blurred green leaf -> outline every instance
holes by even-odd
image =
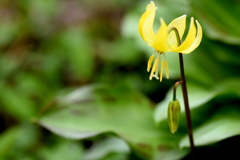
[[[17,127],[13,127],[9,129],[8,130],[1,134],[0,139],[0,155],[1,157],[5,157],[9,152],[7,151],[10,151],[12,148],[16,139],[17,133],[18,135],[19,128]]]
[[[239,19],[239,15],[240,5],[238,1],[231,0],[227,1],[223,0],[200,0],[196,1],[191,1],[192,5],[192,10],[203,27],[204,32],[211,38],[213,39],[217,39],[227,43],[234,44],[240,44],[240,32],[238,27],[240,24]]]
[[[21,74],[16,75],[16,79],[18,86],[16,86],[16,90],[20,90],[24,96],[31,98],[34,97],[43,98],[43,100],[47,100],[45,99],[48,98],[49,91],[50,92],[48,88],[43,81],[42,81],[36,76],[32,74],[23,73],[19,73]]]
[[[1,56],[0,59],[0,73],[1,73],[0,75],[1,79],[5,80],[7,78],[14,72],[19,65],[17,64],[19,63],[10,58],[6,56]]]
[[[19,26],[15,20],[15,22],[7,21],[2,21],[1,19],[0,24],[0,46],[4,46],[11,42],[17,34],[18,32]]]
[[[26,123],[18,126],[19,127],[19,131],[16,133],[18,133],[15,140],[14,145],[15,148],[20,151],[25,150],[30,150],[37,142],[38,144],[39,134],[39,127],[30,123]],[[27,135],[29,136],[26,136]]]
[[[216,116],[212,118],[202,125],[196,129],[193,132],[195,144],[197,146],[201,146],[210,144],[215,143],[224,139],[228,138],[232,136],[240,135],[240,130],[239,126],[240,122],[240,112],[229,109],[225,109],[220,111],[219,111]],[[189,147],[189,141],[188,136],[185,136],[180,142],[180,147]],[[226,106],[229,107],[231,106]]]
[[[61,55],[65,57],[69,60],[70,64],[70,69],[83,80],[89,80],[93,74],[94,66],[94,55],[93,51],[94,51],[90,37],[86,34],[84,30],[74,28],[67,30],[60,35],[59,38],[59,51]]]
[[[172,149],[171,151],[164,151],[164,150],[158,153],[158,154],[155,159],[156,160],[177,160],[182,159],[185,155],[189,153],[189,150]]]
[[[97,160],[95,159],[104,160],[108,159],[110,160],[110,158],[116,160],[128,159],[127,158],[128,153],[129,155],[130,149],[127,143],[122,140],[118,138],[112,137],[110,137],[108,138],[96,143],[96,144],[86,151],[85,154],[84,159],[89,160]]]
[[[33,0],[18,0],[18,2],[17,2],[20,8],[27,14],[22,17],[22,19],[23,25],[21,29],[24,31],[30,31],[39,36],[40,37],[44,37],[42,36],[48,37],[49,35],[49,33],[53,32],[54,28],[53,27],[53,19],[54,19],[59,8],[60,7],[56,7],[57,3],[57,1],[53,0],[31,1]]]
[[[58,110],[53,110],[45,114],[39,119],[38,123],[53,132],[61,136],[74,139],[80,139],[97,135],[106,132],[113,132],[130,143],[137,148],[142,148],[142,152],[145,152],[151,155],[157,146],[167,146],[171,148],[176,146],[176,141],[174,141],[180,137],[176,136],[172,136],[168,130],[168,126],[161,125],[162,129],[155,127],[152,118],[152,111],[150,103],[144,96],[133,90],[127,87],[116,86],[114,87],[86,86],[75,91],[64,97],[58,98],[57,104],[59,105]]]
[[[76,142],[68,140],[62,139],[60,140],[59,140],[54,144],[50,146],[45,146],[38,151],[38,152],[40,159],[47,160],[57,160],[64,159],[71,160],[82,159],[83,153],[83,148]]]
[[[112,62],[117,63],[120,65],[133,64],[140,60],[141,54],[142,53],[138,52],[138,48],[135,45],[135,41],[132,39],[123,38],[119,38],[119,39],[109,43],[110,42],[102,42],[100,45],[100,53],[102,53],[101,57],[108,62]]]
[[[0,157],[8,158],[13,159],[22,159],[23,157],[27,158],[27,156],[21,153],[26,152],[27,152],[32,149],[33,146],[37,143],[39,138],[37,126],[33,126],[32,124],[26,124],[28,123],[24,124],[23,124],[10,128],[3,133],[0,137]]]
[[[34,101],[33,101],[30,99],[24,94],[20,93],[22,91],[16,90],[15,89],[15,88],[8,85],[4,83],[0,83],[0,88],[3,94],[0,94],[0,100],[2,107],[1,111],[2,110],[10,115],[11,115],[21,121],[26,120],[28,120],[34,114],[36,109],[35,106]]]

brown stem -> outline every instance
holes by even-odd
[[[191,153],[193,154],[195,149],[194,141],[193,137],[192,126],[190,110],[189,105],[188,94],[187,90],[185,74],[184,69],[183,57],[182,53],[179,53],[180,70],[181,74],[182,86],[182,90],[184,103],[185,109],[186,118],[188,130],[188,132],[190,144]]]
[[[184,99],[185,112],[187,124],[188,130],[188,134],[190,143],[190,147],[192,155],[194,155],[195,146],[194,143],[192,128],[191,114],[190,112],[188,96],[186,82],[185,74],[184,70],[184,66],[183,57],[182,53],[179,53],[180,70],[181,74],[182,86],[183,99]],[[181,44],[181,42],[178,30],[174,27],[172,27],[171,29],[170,27],[169,34],[172,31],[174,31],[175,34],[177,39],[178,45],[179,47]]]
[[[182,81],[177,81],[174,86],[173,93],[173,101],[177,100],[176,99],[176,90],[178,86],[178,85],[182,83]]]

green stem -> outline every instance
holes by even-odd
[[[179,81],[175,83],[173,91],[173,101],[177,100],[176,99],[176,90],[178,86],[178,85],[182,83],[182,81]]]
[[[188,133],[190,144],[191,153],[193,154],[195,149],[194,141],[193,137],[192,126],[191,116],[189,104],[187,88],[185,75],[184,68],[183,56],[182,53],[179,53],[180,72],[181,72],[182,89],[184,104],[185,108],[186,122],[187,120]],[[181,44],[181,42],[179,34],[177,29],[173,27],[174,28],[170,28],[169,33],[172,31],[174,31],[177,39],[178,45],[179,47]]]

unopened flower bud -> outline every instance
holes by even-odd
[[[171,100],[168,106],[168,120],[171,133],[173,134],[177,131],[180,117],[180,104],[178,100],[173,100],[172,102]]]

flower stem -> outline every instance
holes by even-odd
[[[182,84],[182,90],[184,103],[185,109],[186,118],[188,130],[189,139],[190,143],[190,148],[193,155],[195,148],[192,129],[191,115],[189,105],[188,94],[187,90],[185,74],[184,69],[183,57],[182,53],[179,53],[179,58],[180,68]]]
[[[195,148],[193,136],[192,127],[191,115],[189,105],[188,94],[187,90],[185,74],[184,70],[184,66],[183,57],[182,53],[179,53],[180,72],[181,72],[182,89],[184,103],[186,119],[187,123],[188,130],[188,134],[190,143],[190,147],[192,155],[194,155],[194,152]],[[175,33],[178,44],[179,47],[181,44],[181,42],[178,30],[174,27],[172,28],[170,28],[169,33],[172,31]]]

